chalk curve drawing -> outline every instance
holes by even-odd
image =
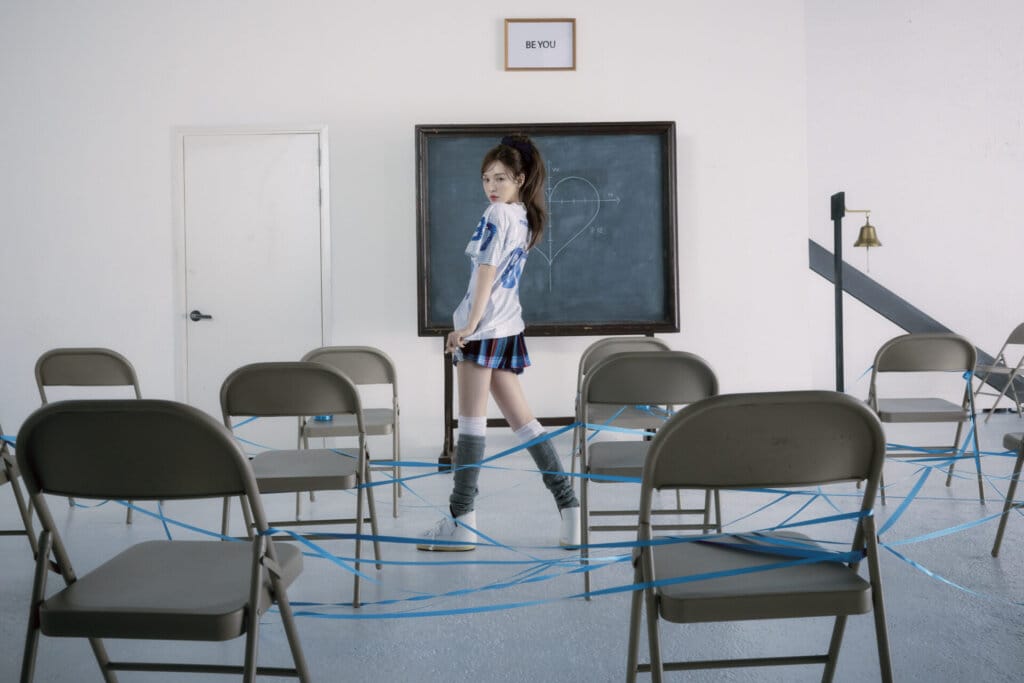
[[[557,172],[558,168],[552,169],[549,163],[548,184],[546,195],[549,212],[549,224],[546,230],[546,238],[532,250],[539,254],[547,263],[548,275],[548,290],[553,291],[553,271],[556,259],[574,242],[585,237],[601,211],[602,204],[609,203],[619,204],[620,200],[617,196],[611,195],[603,198],[597,186],[587,178],[573,175],[562,177],[552,184],[551,181],[553,172]],[[560,227],[560,222],[555,220],[555,207],[568,206],[573,209],[582,208],[584,220],[582,226],[570,234],[568,239],[556,246],[556,234]],[[562,196],[574,190],[570,197],[558,198],[560,189]],[[572,216],[577,219],[581,214],[577,213]]]

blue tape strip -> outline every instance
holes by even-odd
[[[880,543],[881,546],[901,560],[923,574],[927,576],[968,594],[995,602],[1016,606],[1024,606],[1024,602],[1008,600],[979,592],[952,581],[933,571],[922,565],[916,561],[900,553],[894,549],[887,543]]]
[[[0,440],[14,446],[16,445],[16,440],[14,436],[8,435],[0,435]]]
[[[890,528],[895,524],[918,494],[932,472],[932,468],[924,468],[922,473],[917,482],[895,511],[877,532],[879,539]]]

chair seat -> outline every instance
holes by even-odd
[[[656,588],[662,617],[676,623],[807,617],[843,614],[862,614],[871,611],[871,585],[846,565],[832,562],[821,562],[692,582],[666,585]],[[762,552],[728,548],[703,541],[653,546],[656,579],[742,569],[783,562],[793,558]],[[793,533],[780,534],[776,537],[810,543],[806,536]],[[753,542],[733,536],[725,536],[722,541],[757,546]]]
[[[940,398],[892,398],[877,400],[879,418],[882,422],[891,423],[943,422],[955,422],[967,420],[969,416],[968,412],[962,406]]]
[[[320,438],[346,436],[356,436],[358,432],[355,415],[350,414],[333,415],[331,420],[323,421],[312,419],[306,422],[302,430],[302,436],[309,438]],[[377,409],[363,409],[364,427],[367,435],[384,435],[392,433],[395,421],[393,409],[379,408]]]
[[[1005,448],[1012,451],[1020,451],[1022,443],[1024,440],[1024,433],[1009,433],[1004,435],[1003,442],[1004,449]]]
[[[249,542],[196,541],[149,541],[132,546],[45,601],[40,609],[41,631],[48,636],[142,639],[223,640],[235,638],[245,632],[246,607],[249,597],[249,584],[238,577],[251,575],[253,548]],[[302,569],[302,554],[295,546],[277,542],[275,549],[286,586],[292,583]],[[270,604],[269,580],[265,577],[260,606],[264,608]]]
[[[358,459],[326,449],[270,450],[254,457],[251,462],[260,493],[277,493],[324,490],[348,490],[356,487],[358,483]]]
[[[590,474],[640,478],[650,443],[646,441],[608,441],[595,443],[588,447],[588,468]],[[602,483],[602,479],[593,479],[592,483]]]
[[[634,406],[624,406],[600,404],[590,404],[588,411],[590,424],[606,424],[629,429],[655,430],[663,426],[668,416],[660,412],[657,406],[652,407],[650,412]]]

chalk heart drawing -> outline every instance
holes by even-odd
[[[587,179],[576,176],[566,176],[553,185],[548,192],[548,204],[551,210],[551,220],[546,233],[545,244],[534,250],[546,260],[549,268],[549,291],[552,287],[552,269],[559,256],[575,242],[586,234],[600,213],[602,201],[598,189]],[[582,212],[583,225],[570,234],[562,235],[572,228],[562,229],[561,222],[554,219],[554,208],[569,205],[573,210],[573,217],[578,219]],[[578,220],[566,221],[576,225]]]

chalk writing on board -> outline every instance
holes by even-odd
[[[553,291],[553,272],[557,258],[577,240],[585,240],[595,234],[605,234],[605,228],[596,222],[603,204],[619,205],[620,198],[609,192],[603,197],[598,187],[588,179],[577,175],[569,175],[555,180],[560,169],[548,162],[547,185],[545,191],[549,212],[549,221],[542,244],[535,247],[533,251],[541,256],[547,262],[548,276],[548,290]]]

